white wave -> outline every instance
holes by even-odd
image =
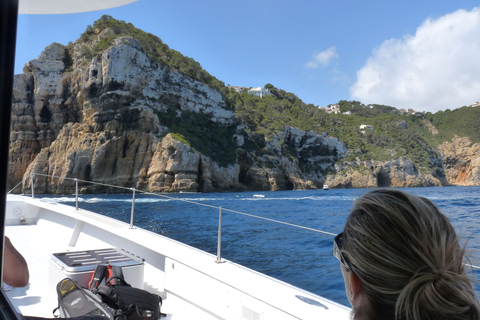
[[[135,202],[142,203],[148,203],[165,202],[176,201],[176,199],[164,198],[141,198],[139,199],[135,199]],[[130,200],[129,200],[130,202],[132,201]]]
[[[321,201],[351,201],[355,199],[355,197],[345,196],[309,196],[307,197],[269,197],[261,198],[257,197],[253,198],[245,198],[239,199],[237,200],[244,201],[257,201],[261,200],[268,201],[277,201],[281,200],[298,201],[304,200]]]
[[[93,198],[89,199],[85,199],[85,202],[88,203],[97,203],[105,201],[104,199],[98,198]]]
[[[213,198],[203,197],[199,198],[181,197],[171,197],[165,198],[167,197],[157,196],[159,197],[145,198],[137,198],[136,197],[135,202],[146,202],[144,203],[153,202],[159,202],[180,201],[222,201],[227,200],[229,199],[221,198]],[[131,199],[125,199],[127,200],[131,202]]]
[[[79,197],[77,202],[89,203],[110,202],[126,202],[130,201],[131,203],[131,199],[126,199],[104,198],[85,198]],[[68,203],[75,202],[77,198],[73,197],[45,197],[40,199],[43,201],[53,203]]]
[[[135,203],[155,203],[159,202],[182,201],[200,202],[237,201],[317,201],[352,201],[357,197],[347,196],[336,196],[332,195],[326,196],[287,197],[267,197],[261,194],[254,194],[246,197],[238,196],[233,198],[223,197],[222,198],[218,197],[171,197],[167,198],[161,197],[139,197],[135,198]],[[129,197],[119,198],[95,197],[89,198],[79,197],[78,201],[82,203],[98,203],[102,202],[109,203],[113,203],[117,202],[124,203],[131,203],[133,198],[127,198]],[[73,203],[76,201],[75,197],[45,197],[40,200],[53,203]]]
[[[229,199],[221,198],[210,198],[206,197],[196,198],[185,198],[181,197],[183,198],[174,198],[170,199],[173,201],[177,200],[184,201],[194,201],[192,202],[199,201],[224,201]]]
[[[58,197],[54,198],[44,197],[39,200],[52,203],[60,203],[71,202],[75,202],[75,198],[65,197]],[[80,199],[79,200],[80,202]]]

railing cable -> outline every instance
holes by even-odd
[[[11,190],[6,193],[9,194],[14,190],[21,184],[24,182],[22,181],[21,181],[16,185],[11,189]]]
[[[133,192],[130,228],[134,227],[133,226],[135,191],[144,194],[163,198],[175,201],[178,201],[219,210],[220,214],[219,223],[219,228],[217,262],[220,262],[221,254],[221,215],[222,211],[226,211],[250,217],[272,222],[298,228],[332,236],[336,236],[336,234],[312,228],[264,217],[224,208],[220,206],[215,206],[184,199],[180,199],[175,197],[139,190],[135,188],[130,188],[112,185],[111,184],[101,183],[65,177],[36,173],[31,173],[32,193],[33,197],[33,176],[36,175],[76,181],[76,188],[78,191],[78,182],[82,182],[97,185],[120,189],[127,190]],[[465,265],[475,269],[480,269],[480,267],[466,262]],[[20,181],[9,193],[15,189],[21,183]]]
[[[290,226],[320,233],[329,235],[336,236],[336,234],[324,231],[303,226],[285,222],[277,220],[259,216],[238,211],[210,205],[200,203],[196,202],[190,200],[180,199],[173,197],[147,192],[136,190],[139,192],[149,195],[165,198],[172,200],[184,202],[193,204],[201,206],[213,208],[218,210],[221,208],[222,211],[226,211],[234,213],[259,219],[277,223]]]

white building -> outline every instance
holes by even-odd
[[[271,94],[269,89],[267,89],[260,87],[256,87],[258,88],[252,88],[248,90],[248,94],[256,95],[257,96],[262,97],[266,95],[270,95]]]
[[[340,108],[341,107],[337,104],[333,104],[326,107],[325,111],[328,113],[331,113],[336,114],[341,113]]]
[[[424,116],[425,112],[421,111],[417,111],[409,108],[410,109],[399,109],[399,112],[402,114],[412,115],[420,117]]]
[[[243,87],[235,86],[230,86],[230,88],[234,89],[236,92],[241,93],[247,88]]]
[[[361,124],[359,128],[362,134],[365,134],[365,131],[368,130],[374,130],[374,127],[371,125],[365,125]]]

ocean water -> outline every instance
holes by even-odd
[[[368,189],[330,189],[330,190],[225,193],[189,193],[167,194],[168,198],[136,193],[134,205],[135,209],[134,221],[135,225],[169,237],[213,254],[217,254],[219,207],[222,207],[222,257],[345,305],[349,305],[345,295],[343,279],[340,270],[339,262],[332,255],[333,236],[331,235],[244,215],[238,212],[336,234],[342,231],[346,219],[356,198],[370,190]],[[480,187],[437,187],[433,188],[414,188],[402,189],[414,194],[431,199],[450,219],[467,248],[472,264],[480,267]],[[121,194],[109,195],[80,195],[79,208],[94,211],[129,223],[132,203],[132,194]],[[75,205],[73,196],[62,196],[54,201]],[[480,280],[480,270],[475,269],[474,276]],[[477,285],[477,295],[480,296],[480,289]],[[194,204],[185,201],[199,203]]]

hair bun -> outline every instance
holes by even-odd
[[[430,315],[437,315],[439,319],[448,319],[447,315],[468,314],[472,312],[472,293],[470,280],[467,275],[447,270],[437,270],[429,272],[418,272],[405,287],[398,298],[396,314],[409,314],[406,318],[421,319],[421,314],[428,310]]]

